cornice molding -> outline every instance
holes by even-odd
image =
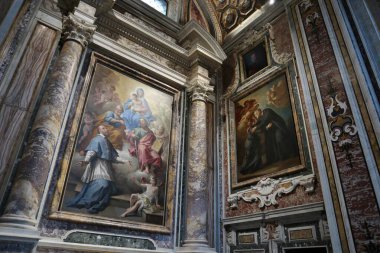
[[[314,218],[316,213],[322,213],[324,210],[324,202],[317,202],[315,203],[306,204],[302,205],[284,208],[271,210],[265,210],[251,214],[247,215],[228,217],[222,219],[223,224],[224,226],[228,225],[233,226],[239,226],[247,224],[249,222],[251,226],[255,224],[257,225],[261,223],[253,221],[272,220],[276,220],[280,221],[285,224],[287,223],[291,223],[293,218],[295,218],[299,221],[306,220],[309,218]],[[299,218],[304,215],[303,219]]]
[[[157,62],[150,58],[144,55],[139,54],[138,52],[112,40],[109,36],[106,36],[100,33],[95,33],[93,40],[93,44],[107,51],[111,52],[121,58],[126,59],[133,62],[150,71],[159,73],[170,81],[175,83],[184,87],[187,80],[187,77],[174,69],[169,67],[164,64]]]
[[[216,71],[227,57],[225,53],[219,44],[214,37],[213,37],[206,31],[196,22],[192,20],[185,25],[178,35],[178,42],[184,47],[189,50],[188,51],[187,55],[190,62],[190,65],[197,64],[205,65],[211,73]]]
[[[182,26],[170,18],[158,12],[151,7],[143,3],[139,0],[117,0],[116,5],[121,8],[140,18],[143,21],[154,27],[159,29],[173,37],[181,30]]]
[[[138,44],[163,56],[186,68],[189,68],[189,63],[186,59],[187,50],[176,44],[172,40],[165,38],[163,34],[161,34],[154,30],[140,24],[131,18],[116,11],[112,11],[98,18],[97,25],[101,28],[106,28],[109,32],[114,34],[117,36],[121,36],[131,40]]]

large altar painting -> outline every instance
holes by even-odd
[[[55,218],[62,217],[95,223],[116,224],[120,226],[128,224],[135,228],[139,228],[139,224],[164,226],[168,210],[167,200],[168,178],[173,178],[173,172],[168,171],[168,162],[172,125],[174,94],[135,77],[121,72],[102,64],[95,65],[87,90],[87,97],[82,99],[82,108],[77,109],[77,125],[72,127],[72,135],[76,137],[71,150],[67,150],[63,172],[62,188],[59,211],[55,213]],[[153,226],[141,226],[146,229]]]
[[[261,178],[266,177],[273,177],[286,174],[293,171],[303,168],[303,162],[301,148],[298,134],[296,129],[297,121],[289,91],[287,78],[286,74],[281,74],[264,83],[236,100],[234,106],[235,111],[236,149],[236,168],[233,174],[233,186],[238,187],[257,181]]]

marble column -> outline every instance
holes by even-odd
[[[209,200],[208,199],[208,177],[207,152],[206,103],[207,96],[214,90],[210,85],[210,81],[207,70],[199,66],[195,66],[192,70],[189,83],[188,91],[191,97],[190,120],[188,145],[187,180],[186,218],[186,226],[183,246],[179,252],[212,252],[208,245],[207,236],[207,213]]]
[[[16,173],[4,211],[0,218],[0,222],[7,226],[35,229],[39,210],[43,205],[42,200],[45,186],[50,184],[47,182],[50,169],[53,162],[54,152],[58,148],[60,131],[63,123],[74,81],[83,51],[95,31],[96,26],[91,23],[87,23],[73,14],[68,15],[63,18],[63,35],[64,43],[49,80],[40,105],[30,132],[24,152],[20,161],[16,167]]]

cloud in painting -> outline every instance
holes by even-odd
[[[267,92],[267,101],[268,105],[273,105],[273,106],[278,108],[285,107],[287,106],[289,102],[289,98],[286,83],[284,79],[282,79],[278,81],[278,83],[273,85]]]

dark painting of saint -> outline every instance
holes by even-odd
[[[265,42],[263,42],[259,44],[254,48],[243,55],[243,60],[245,73],[245,77],[247,78],[255,74],[261,70],[268,66],[268,62],[266,50],[265,46]]]
[[[282,75],[243,98],[238,101],[235,105],[236,137],[237,165],[237,183],[242,182],[256,177],[277,175],[289,168],[300,165],[301,161],[293,113],[285,75]]]

